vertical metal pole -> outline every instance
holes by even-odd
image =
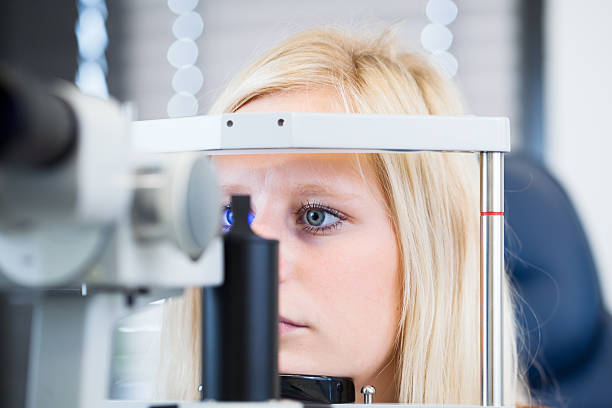
[[[504,275],[504,188],[503,153],[495,152],[480,152],[480,159],[481,177],[480,181],[481,195],[481,259],[480,263],[481,279],[481,345],[482,405],[499,407],[503,405],[503,304],[502,300]]]

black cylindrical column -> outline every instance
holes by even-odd
[[[222,401],[262,401],[279,398],[278,355],[278,241],[264,239],[253,233],[248,222],[250,203],[249,196],[232,196],[233,225],[224,238],[225,279],[222,286],[203,290],[204,323],[203,350],[203,384],[204,398]]]

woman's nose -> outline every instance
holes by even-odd
[[[251,224],[251,228],[253,232],[263,238],[267,239],[280,240],[280,235],[279,226],[274,223],[268,221],[263,217],[257,214],[254,218]]]
[[[276,240],[279,242],[278,247],[278,260],[279,280],[279,284],[283,283],[290,275],[291,264],[286,257],[288,250],[288,238],[282,229],[282,226],[267,222],[263,219],[256,217],[251,226],[253,231],[258,235],[264,238]]]

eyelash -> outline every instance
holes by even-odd
[[[294,213],[298,218],[298,223],[303,225],[302,229],[307,232],[315,236],[324,235],[342,226],[342,225],[349,217],[339,211],[320,202],[312,202],[306,201],[301,204],[301,207]],[[312,226],[305,222],[304,222],[303,218],[309,210],[319,210],[330,214],[338,218],[339,220],[329,225],[321,227]]]

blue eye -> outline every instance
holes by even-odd
[[[226,232],[230,230],[232,225],[233,225],[233,212],[230,206],[226,206],[223,210],[222,218],[223,222],[223,228],[224,232]],[[249,225],[251,225],[254,219],[254,214],[251,212],[249,212],[248,217],[248,221]]]
[[[324,235],[332,231],[341,227],[348,218],[348,216],[341,212],[331,207],[324,205],[321,203],[313,203],[307,202],[301,205],[302,207],[296,211],[297,219],[297,224],[302,226],[303,230],[313,235]]]
[[[327,211],[317,208],[307,210],[304,216],[306,225],[307,224],[314,227],[326,227],[335,223],[341,219]]]

